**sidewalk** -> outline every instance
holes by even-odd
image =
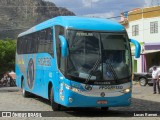
[[[16,92],[20,90],[20,88],[14,87],[0,87],[0,92]]]

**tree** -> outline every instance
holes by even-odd
[[[4,40],[0,40],[0,74],[3,74],[4,73],[15,69],[15,61],[16,45],[16,40],[6,39]]]

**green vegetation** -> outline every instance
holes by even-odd
[[[8,39],[2,40],[0,40],[0,74],[3,74],[5,72],[10,71],[15,69],[15,60],[16,44],[16,40],[12,40],[7,38]]]

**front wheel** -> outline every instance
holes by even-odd
[[[60,105],[58,104],[54,101],[54,96],[53,92],[54,94],[53,89],[52,87],[50,90],[50,98],[51,106],[53,111],[59,111],[60,109]]]
[[[146,86],[147,84],[147,79],[145,78],[140,78],[139,83],[141,86]]]

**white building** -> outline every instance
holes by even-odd
[[[139,59],[134,59],[134,71],[137,72],[144,72],[148,71],[149,68],[154,65],[159,65],[160,67],[160,6],[153,6],[155,7],[143,8],[138,8],[131,11],[126,12],[122,13],[121,21],[120,23],[125,26],[129,36],[129,38],[131,38],[139,41],[141,44],[142,49],[141,56]]]

